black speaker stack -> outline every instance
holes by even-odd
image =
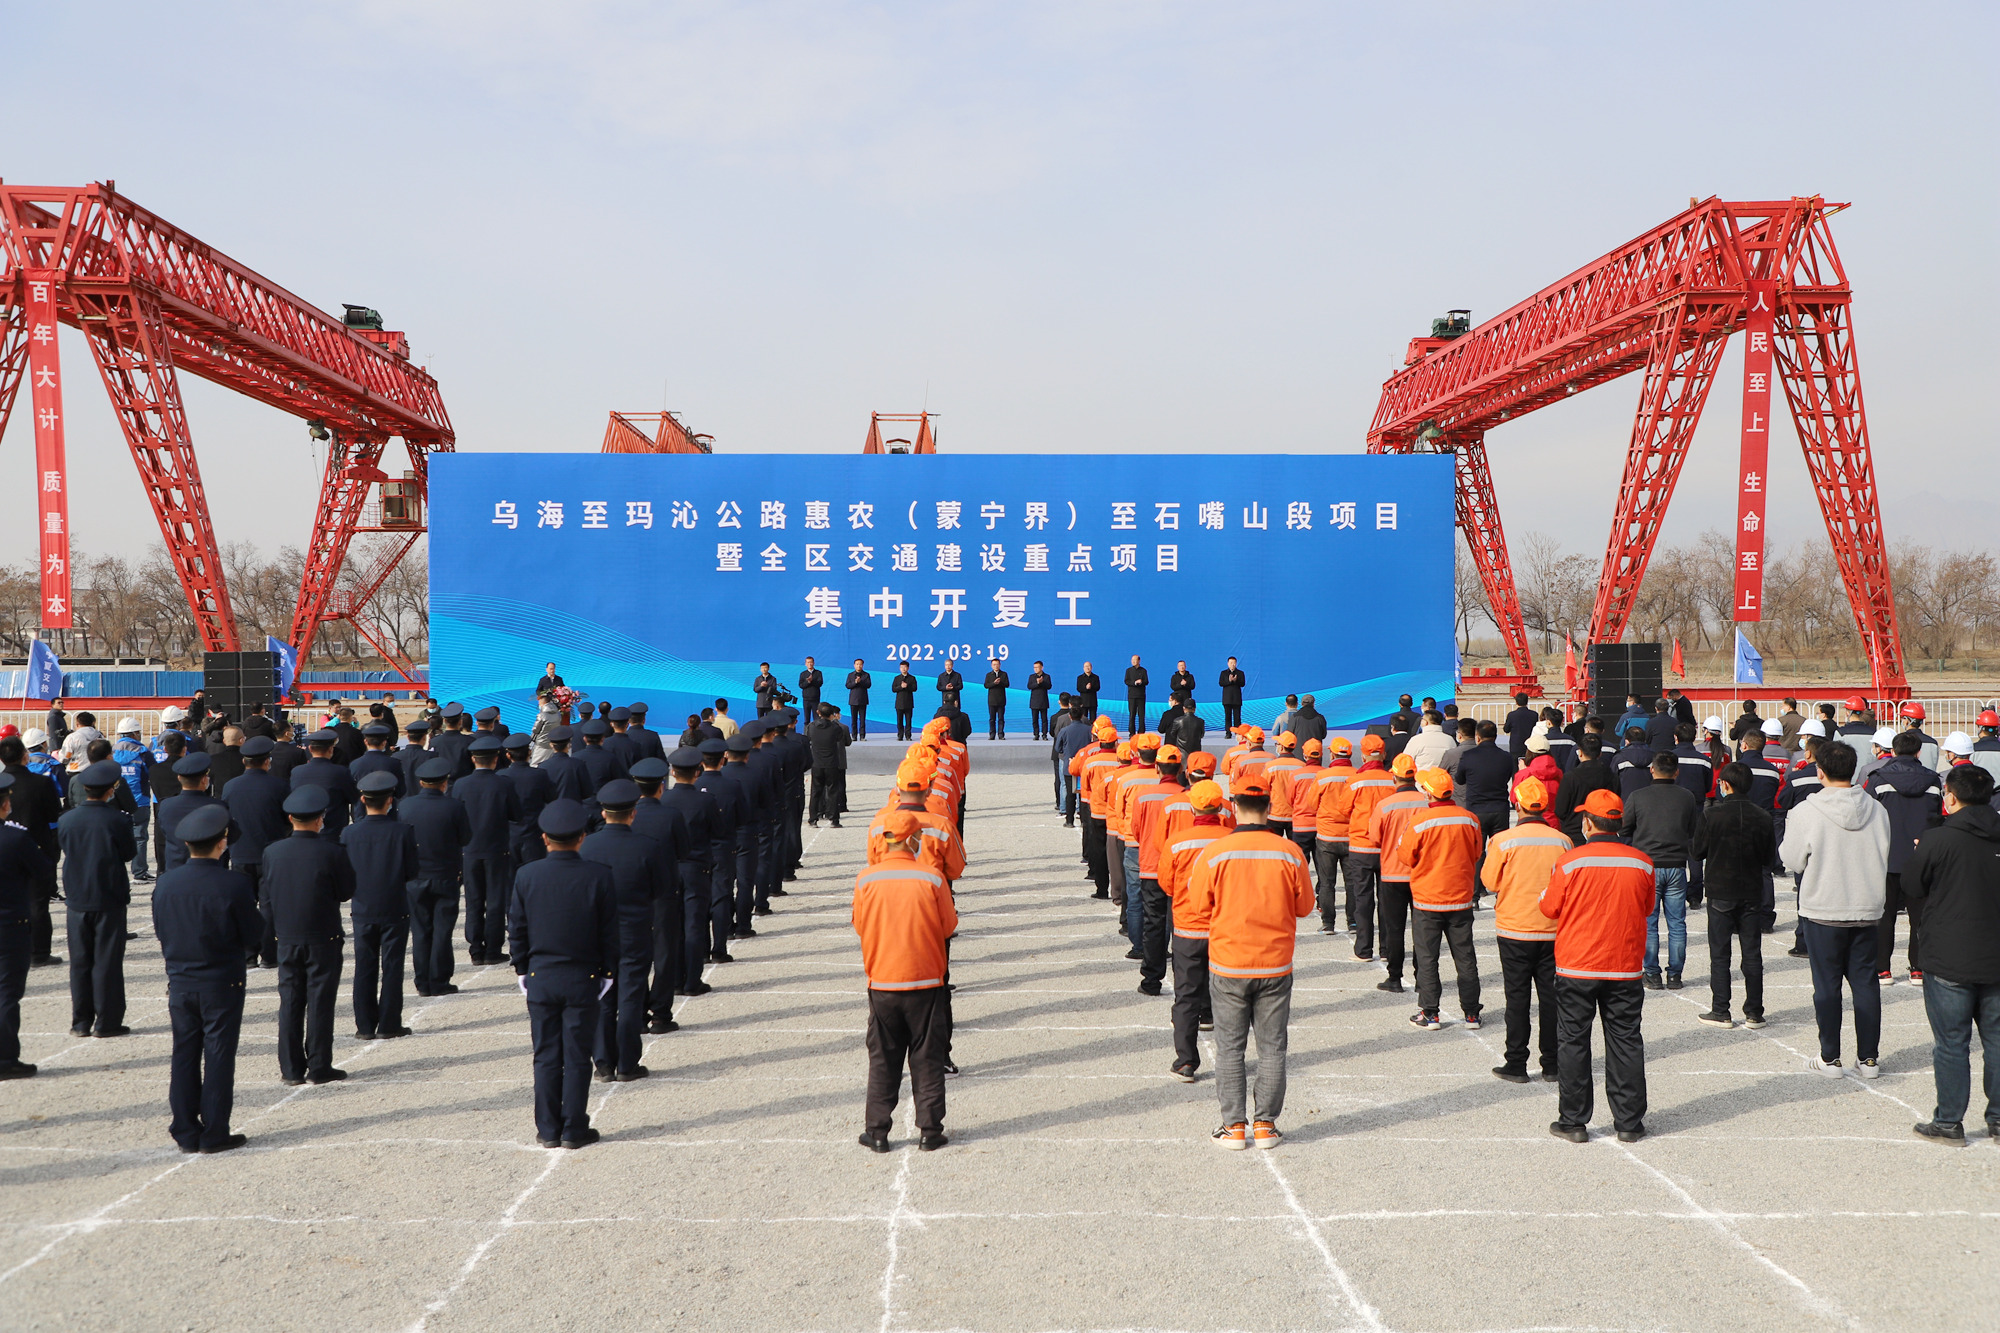
[[[1585,674],[1591,714],[1614,721],[1625,711],[1627,694],[1637,694],[1647,710],[1663,691],[1663,664],[1662,645],[1658,643],[1592,643],[1586,646]]]
[[[203,686],[205,703],[210,710],[224,713],[233,721],[239,722],[248,715],[252,706],[261,702],[269,709],[279,698],[278,654],[268,651],[236,652],[210,652],[203,656]]]

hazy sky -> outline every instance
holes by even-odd
[[[9,52],[5,178],[63,185],[115,177],[122,192],[330,311],[346,300],[377,306],[440,380],[463,450],[597,450],[608,410],[675,409],[726,452],[858,450],[870,411],[936,410],[947,451],[1359,451],[1382,381],[1433,315],[1464,305],[1481,321],[1706,195],[1763,199],[1816,192],[1855,205],[1834,226],[1857,296],[1858,343],[1889,534],[1972,544],[1989,539],[1994,414],[1965,400],[1990,390],[1996,282],[1993,6],[1796,4],[779,4],[391,3],[30,5],[0,0]],[[1601,551],[1640,383],[1635,375],[1496,431],[1488,441],[1507,528]],[[221,538],[298,544],[310,524],[319,473],[303,423],[184,378],[190,418]],[[65,341],[72,473],[102,482],[71,512],[83,548],[138,552],[158,534],[81,340]],[[1730,357],[1684,474],[1666,541],[1728,523],[1740,370]],[[0,560],[32,559],[31,433],[21,410],[0,448],[0,489],[22,512],[0,528]],[[1773,439],[1774,544],[1823,536],[1797,449]]]

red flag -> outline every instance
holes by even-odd
[[[1580,674],[1571,637],[1565,634],[1565,657],[1564,674],[1566,690],[1574,690],[1580,683]]]
[[[1673,642],[1671,662],[1671,670],[1679,678],[1684,681],[1686,676],[1686,672],[1682,648],[1680,640],[1676,637]]]

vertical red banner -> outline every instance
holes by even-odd
[[[1739,474],[1734,619],[1738,624],[1761,620],[1767,519],[1767,465],[1771,417],[1772,341],[1774,326],[1775,282],[1765,280],[1749,282]]]
[[[41,625],[45,628],[72,628],[69,524],[60,365],[57,334],[56,273],[33,269],[26,271],[29,381],[36,453],[35,488],[38,500],[41,564]]]

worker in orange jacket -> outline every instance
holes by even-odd
[[[1336,795],[1336,818],[1347,833],[1348,851],[1345,867],[1347,924],[1354,937],[1354,958],[1364,961],[1373,960],[1380,854],[1369,830],[1375,805],[1395,791],[1396,781],[1387,771],[1383,758],[1385,742],[1380,736],[1365,735],[1359,743],[1364,762]]]
[[[1527,1066],[1532,1000],[1540,1006],[1534,1025],[1538,1030],[1541,1071],[1545,1080],[1555,1082],[1558,1072],[1554,946],[1557,922],[1541,914],[1539,900],[1556,863],[1573,845],[1549,810],[1553,795],[1539,777],[1529,777],[1514,785],[1511,797],[1520,815],[1516,825],[1490,838],[1481,875],[1483,885],[1495,894],[1495,931],[1503,978],[1506,1038],[1504,1064],[1491,1070],[1497,1078],[1516,1083],[1530,1082]]]
[[[1170,901],[1159,882],[1157,825],[1163,825],[1165,806],[1186,795],[1181,779],[1182,752],[1177,746],[1161,745],[1155,753],[1155,782],[1134,788],[1128,799],[1138,879],[1140,911],[1140,994],[1160,996],[1168,959],[1168,937],[1171,914]]]
[[[1106,771],[1119,765],[1116,750],[1118,742],[1116,730],[1099,726],[1093,733],[1097,744],[1080,752],[1072,761],[1082,808],[1082,848],[1088,877],[1094,886],[1093,899],[1108,899],[1109,874],[1106,825],[1100,807],[1096,804],[1100,776]]]
[[[1393,789],[1374,804],[1367,826],[1369,841],[1378,848],[1379,870],[1376,891],[1379,953],[1388,974],[1376,988],[1391,993],[1402,993],[1408,919],[1411,907],[1411,870],[1402,853],[1402,837],[1415,815],[1429,806],[1429,799],[1415,787],[1415,759],[1399,753],[1389,767]]]
[[[1473,891],[1484,841],[1478,817],[1452,802],[1453,781],[1443,768],[1426,768],[1415,774],[1416,785],[1427,804],[1409,822],[1400,842],[1398,859],[1410,868],[1409,886],[1415,915],[1412,931],[1419,1008],[1410,1021],[1427,1030],[1440,1030],[1441,977],[1439,968],[1441,947],[1448,943],[1454,962],[1461,1010],[1467,1030],[1479,1030],[1482,1005],[1477,961],[1473,940]],[[1411,757],[1406,754],[1397,757],[1399,764]]]
[[[951,1013],[946,976],[948,942],[959,922],[952,896],[942,876],[918,862],[923,827],[914,811],[891,811],[877,837],[884,845],[879,862],[861,871],[855,879],[851,922],[861,942],[869,1008],[866,1042],[869,1059],[865,1128],[858,1141],[878,1154],[889,1151],[888,1132],[899,1097],[904,1064],[909,1067],[920,1150],[930,1151],[949,1143],[941,1125],[946,1111],[945,1078],[950,1061]]]
[[[1296,924],[1314,909],[1311,880],[1296,845],[1268,831],[1269,791],[1260,772],[1239,779],[1234,792],[1239,824],[1236,831],[1214,841],[1194,859],[1189,894],[1194,909],[1209,921],[1209,980],[1222,1123],[1211,1140],[1224,1148],[1275,1148],[1283,1138],[1275,1123],[1283,1108]],[[1254,1122],[1246,1119],[1245,1050],[1253,1026],[1258,1042]]]
[[[1246,730],[1245,740],[1249,747],[1236,761],[1234,768],[1229,771],[1232,793],[1236,782],[1253,771],[1259,771],[1274,757],[1265,750],[1266,736],[1261,728],[1252,726]]]
[[[1151,836],[1156,843],[1154,864],[1164,866],[1166,847],[1195,821],[1196,813],[1188,793],[1184,791],[1180,797],[1169,799],[1160,810]],[[1184,783],[1195,784],[1205,780],[1213,780],[1216,767],[1214,756],[1197,751],[1184,759],[1182,766]],[[1225,796],[1215,813],[1220,824],[1227,832],[1235,827],[1234,810]],[[1167,890],[1163,877],[1161,887]]]
[[[1541,913],[1557,923],[1554,953],[1558,1015],[1559,1118],[1549,1126],[1552,1134],[1578,1144],[1586,1141],[1593,1108],[1591,1049],[1593,1021],[1601,1020],[1604,1034],[1605,1092],[1620,1143],[1642,1139],[1647,1102],[1641,1022],[1645,991],[1641,980],[1647,921],[1655,902],[1654,865],[1646,854],[1618,840],[1624,805],[1617,792],[1593,791],[1584,803],[1586,841],[1558,859],[1538,902]]]
[[[1352,745],[1345,737],[1334,737],[1327,741],[1325,768],[1317,780],[1314,807],[1316,811],[1314,856],[1316,861],[1318,903],[1321,920],[1319,934],[1338,935],[1336,885],[1344,878],[1349,847],[1348,822],[1352,798],[1344,789],[1356,772],[1351,761]],[[1353,889],[1350,881],[1347,890],[1350,926],[1353,918]]]
[[[1251,728],[1246,725],[1241,725],[1233,729],[1233,734],[1236,738],[1235,742],[1225,750],[1220,766],[1221,775],[1226,779],[1233,775],[1237,761],[1251,749],[1247,736]]]
[[[1269,823],[1272,832],[1289,838],[1293,830],[1293,815],[1291,799],[1291,778],[1304,764],[1297,754],[1298,739],[1294,733],[1285,730],[1276,737],[1277,754],[1264,765],[1264,773],[1271,792],[1271,811]]]
[[[1171,1015],[1176,1058],[1170,1072],[1183,1082],[1194,1082],[1200,1065],[1198,1032],[1212,1030],[1208,969],[1209,920],[1204,907],[1198,907],[1191,896],[1194,861],[1215,841],[1233,831],[1221,818],[1226,804],[1219,784],[1204,777],[1187,792],[1193,813],[1190,822],[1163,847],[1160,862],[1161,889],[1170,899],[1173,925],[1172,956],[1175,984]]]
[[[898,811],[907,811],[918,819],[921,829],[919,861],[944,877],[948,889],[964,874],[965,856],[962,842],[951,819],[927,806],[929,786],[920,764],[905,760],[895,775],[891,802],[871,821],[867,849],[868,865],[877,864],[886,853],[888,844],[883,835],[889,820]]]
[[[1128,957],[1136,961],[1139,957],[1139,887],[1137,877],[1135,849],[1128,851],[1129,827],[1127,823],[1126,796],[1129,786],[1154,781],[1150,749],[1142,760],[1139,742],[1151,739],[1145,732],[1119,744],[1118,753],[1123,762],[1104,779],[1107,814],[1107,854],[1111,862],[1111,890],[1113,902],[1120,912],[1120,931],[1127,936],[1130,946]]]
[[[1309,738],[1300,746],[1301,766],[1292,772],[1287,783],[1292,820],[1290,835],[1307,859],[1309,871],[1314,868],[1317,830],[1318,783],[1324,772],[1319,763],[1324,745],[1316,738]]]

